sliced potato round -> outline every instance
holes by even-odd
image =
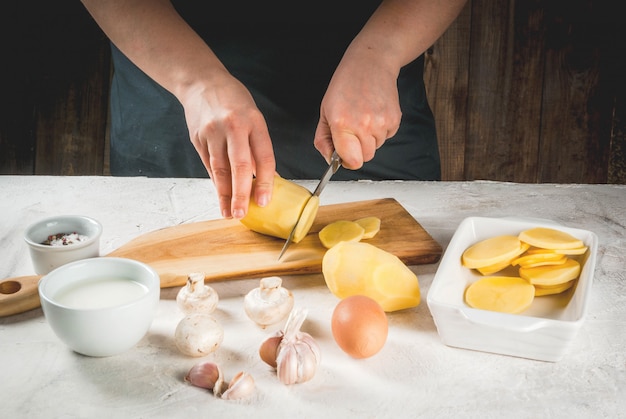
[[[562,284],[575,279],[579,276],[581,268],[579,263],[576,260],[568,258],[564,264],[560,265],[547,266],[531,267],[527,268],[523,267],[519,269],[519,275],[530,282],[531,284],[541,286],[554,286],[560,284]]]
[[[543,266],[556,266],[561,265],[566,263],[568,258],[567,257],[563,255],[564,256],[560,259],[556,260],[532,261],[528,261],[523,263],[519,265],[520,267],[529,268]]]
[[[557,264],[564,263],[567,258],[565,255],[554,253],[536,253],[534,254],[526,254],[515,259],[511,263],[513,266],[518,265],[523,267],[534,266],[539,266],[545,264],[550,264],[552,263]]]
[[[543,286],[535,285],[535,297],[550,295],[558,294],[563,292],[571,288],[575,282],[575,279],[567,282],[553,286]]]
[[[518,237],[523,242],[530,244],[531,246],[548,249],[576,249],[584,247],[584,243],[571,235],[562,231],[550,228],[541,227],[537,227],[520,232]]]
[[[304,208],[300,217],[297,225],[295,229],[293,239],[292,239],[294,243],[298,243],[306,236],[310,229],[316,217],[318,211],[319,205],[319,196],[311,196],[307,202]]]
[[[343,220],[339,220],[331,223],[322,228],[318,234],[321,242],[323,246],[329,249],[335,245],[343,241],[350,242],[357,242],[361,240],[365,232],[364,228],[356,222]]]
[[[462,256],[462,264],[468,268],[474,269],[499,264],[509,261],[521,254],[527,249],[527,246],[523,246],[518,237],[509,235],[502,235],[483,240],[474,244],[465,250]]]
[[[359,225],[364,228],[364,233],[362,239],[369,239],[374,237],[380,230],[381,222],[380,218],[374,216],[366,217],[354,221]]]
[[[534,300],[535,292],[535,287],[523,278],[517,277],[495,276],[491,276],[480,279],[469,286],[466,291],[465,295],[465,299],[468,305],[474,308],[492,311],[515,314],[520,313],[527,309]]]
[[[555,249],[554,252],[557,253],[565,255],[580,255],[584,254],[587,250],[587,246],[584,246],[580,248],[564,249]]]
[[[484,276],[493,274],[499,272],[508,267],[512,265],[510,260],[506,260],[506,261],[483,267],[475,268]]]

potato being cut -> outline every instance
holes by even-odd
[[[492,311],[515,314],[521,313],[531,305],[534,299],[535,293],[535,287],[523,278],[517,277],[495,276],[491,276],[480,279],[469,286],[466,290],[465,295],[465,299],[468,305],[474,308]]]
[[[510,235],[503,235],[486,239],[474,244],[464,251],[462,258],[462,264],[468,268],[473,269],[495,265],[506,262],[509,262],[529,248],[528,245],[522,244],[518,237]]]
[[[329,249],[338,243],[343,241],[358,242],[363,238],[365,231],[361,225],[352,221],[340,220],[331,223],[322,228],[318,234],[320,240],[323,246]]]
[[[523,231],[518,236],[521,241],[535,247],[547,249],[579,249],[584,247],[584,243],[571,235],[562,231],[550,228],[541,227],[538,227]]]
[[[373,216],[365,217],[354,221],[360,225],[364,228],[364,233],[362,239],[370,239],[374,237],[380,230],[381,222],[380,218]]]
[[[301,241],[306,235],[311,227],[316,216],[319,205],[319,199],[313,199],[310,191],[300,185],[276,175],[274,179],[272,198],[267,206],[259,207],[251,196],[248,212],[245,217],[240,220],[242,224],[253,231],[283,239],[287,239],[298,219],[302,214],[292,240],[295,244]]]
[[[327,250],[322,261],[322,272],[329,290],[336,296],[341,299],[354,295],[363,295],[371,298],[381,305],[384,311],[389,312],[417,306],[420,302],[420,292],[418,278],[398,257],[373,245],[362,242],[349,242],[343,241]]]

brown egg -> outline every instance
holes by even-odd
[[[345,298],[339,302],[333,312],[331,324],[333,337],[341,349],[349,355],[357,359],[370,357],[379,352],[385,344],[388,333],[388,323],[386,314],[378,303],[369,297],[358,295]]]

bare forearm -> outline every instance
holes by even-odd
[[[426,51],[445,31],[458,15],[467,0],[384,0],[355,39],[347,50],[346,55],[357,54],[371,55],[379,59],[384,59],[390,67],[396,71],[413,60]]]
[[[148,75],[180,99],[199,77],[206,78],[216,71],[225,72],[225,68],[210,49],[179,15],[168,0],[82,0],[87,9],[112,42],[132,61]]]

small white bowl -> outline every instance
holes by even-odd
[[[24,238],[29,247],[32,262],[36,273],[40,275],[44,275],[64,264],[78,260],[99,256],[100,246],[100,237],[102,233],[102,225],[97,221],[88,217],[76,215],[63,215],[45,219],[32,224],[26,229]],[[84,240],[68,245],[52,246],[44,243],[50,235],[76,233],[88,237]]]
[[[585,230],[569,228],[547,220],[503,218],[469,217],[460,224],[442,258],[428,293],[427,302],[442,342],[449,346],[532,359],[555,362],[562,358],[581,327],[586,315],[590,291],[595,268],[598,239],[594,233]],[[499,235],[517,235],[522,231],[534,227],[548,227],[566,232],[583,241],[588,248],[586,254],[577,257],[583,266],[575,287],[560,294],[536,298],[529,309],[520,314],[508,314],[471,308],[464,302],[464,293],[467,287],[482,276],[478,273],[462,266],[461,257],[466,248],[479,241]]]
[[[144,263],[124,258],[103,257],[80,260],[61,266],[43,277],[39,282],[38,289],[44,316],[58,338],[74,351],[87,356],[100,357],[117,355],[134,347],[147,333],[157,309],[160,296],[160,279],[156,271]]]

